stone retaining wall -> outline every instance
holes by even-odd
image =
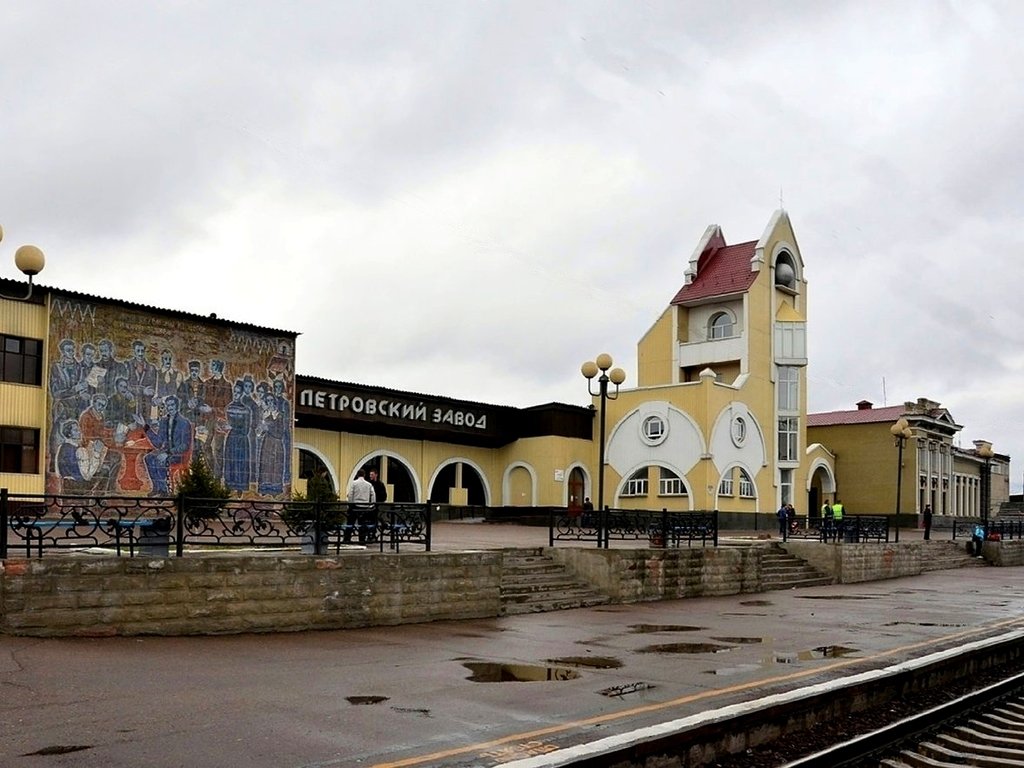
[[[761,591],[760,563],[764,547],[708,548],[685,549],[637,549],[633,550],[558,548],[546,550],[554,559],[566,565],[568,569],[616,602],[630,603],[691,597],[728,595]]]
[[[471,553],[422,553],[326,558],[291,556],[210,556],[179,558],[93,558],[61,557],[0,562],[0,633],[40,636],[81,635],[176,635],[335,629],[497,616],[499,611],[501,552]]]

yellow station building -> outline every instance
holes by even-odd
[[[375,468],[388,489],[389,500],[490,507],[569,507],[598,502],[600,457],[604,457],[603,503],[617,508],[720,511],[724,526],[749,526],[756,514],[771,516],[782,503],[792,503],[802,515],[841,494],[852,512],[890,514],[895,509],[896,457],[890,425],[905,414],[913,437],[906,441],[901,488],[904,512],[915,513],[929,502],[937,514],[977,515],[982,471],[992,470],[992,505],[1008,495],[1009,456],[986,456],[954,446],[959,427],[939,404],[924,400],[894,408],[858,408],[861,417],[807,413],[808,284],[803,257],[787,212],[774,213],[758,239],[729,244],[720,226],[709,226],[681,267],[682,283],[638,343],[638,372],[626,387],[608,383],[609,400],[596,396],[589,407],[552,403],[525,409],[479,403],[296,374],[296,334],[41,286],[25,301],[26,283],[0,279],[0,487],[15,493],[161,494],[171,487],[182,460],[198,452],[239,497],[284,499],[305,488],[307,477],[322,470],[342,494],[360,468]],[[168,459],[173,432],[183,439]],[[600,408],[603,402],[605,431],[602,451]]]

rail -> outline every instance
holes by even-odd
[[[796,539],[838,543],[888,542],[890,533],[889,517],[882,515],[847,515],[840,521],[799,516],[789,518],[789,524],[783,535],[783,540]]]
[[[182,556],[189,550],[237,548],[267,549],[296,547],[313,554],[339,553],[344,545],[355,544],[398,552],[402,546],[416,545],[431,550],[430,506],[426,504],[393,503],[359,507],[343,502],[273,502],[253,500],[179,499],[164,497],[89,496],[13,494],[0,488],[0,559],[6,559],[11,553],[24,551],[25,557],[42,557],[44,553],[94,548],[107,549],[118,555]]]
[[[612,509],[607,507],[602,511],[553,511],[549,513],[549,546],[555,546],[557,542],[590,543],[599,548],[609,548],[612,541],[647,541],[651,547],[669,547],[718,545],[718,513],[713,511],[703,512],[680,512]]]

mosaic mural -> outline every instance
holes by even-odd
[[[238,497],[285,498],[290,494],[294,399],[294,339],[199,322],[191,319],[54,296],[51,305],[48,410],[50,425],[47,452],[47,491],[52,493],[154,495],[172,495],[175,480],[199,451],[209,467]]]

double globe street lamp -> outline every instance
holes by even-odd
[[[588,381],[588,391],[591,396],[600,396],[599,451],[597,509],[600,513],[604,509],[605,436],[606,432],[606,405],[608,400],[613,400],[618,397],[619,387],[626,379],[626,373],[620,368],[612,369],[613,361],[611,356],[606,353],[599,354],[595,361],[588,361],[582,364],[581,369],[582,374]],[[597,377],[598,391],[594,392],[593,381]],[[609,393],[609,383],[613,384],[615,388],[614,393]]]
[[[33,277],[45,267],[45,258],[43,252],[37,247],[33,245],[23,245],[15,251],[15,263],[18,269],[28,277],[28,290],[24,296],[16,296],[0,293],[0,298],[17,301],[26,301],[31,297],[33,290]],[[0,226],[0,242],[3,238],[3,230]]]
[[[977,456],[983,459],[984,463],[981,469],[981,519],[987,537],[991,503],[991,461],[994,455],[992,442],[981,440],[974,441]]]
[[[904,447],[907,440],[912,437],[913,433],[906,418],[902,416],[890,427],[890,431],[894,438],[895,444],[898,449],[898,459],[896,493],[896,504],[895,541],[899,542],[901,503],[903,456]]]

